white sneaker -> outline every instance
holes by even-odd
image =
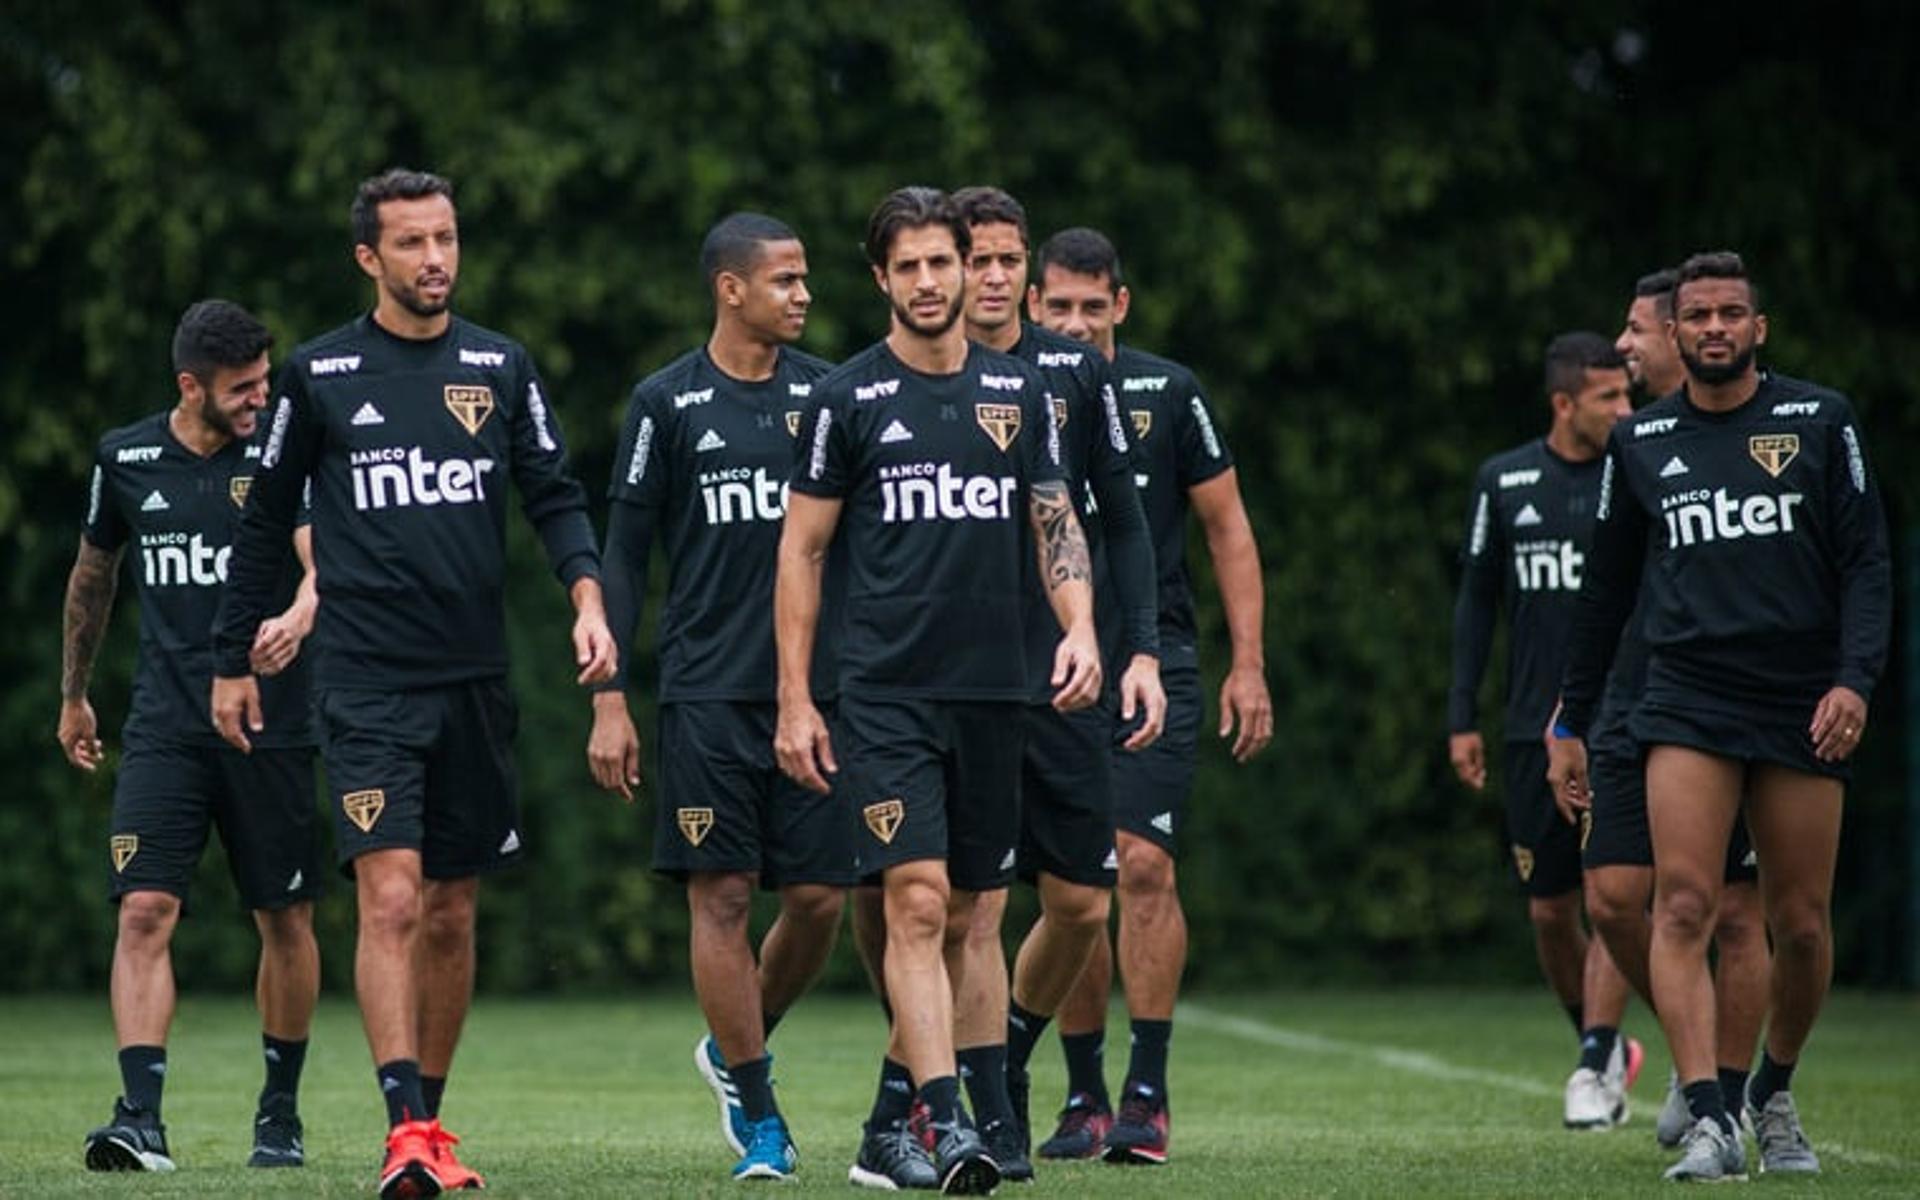
[[[1802,1129],[1792,1097],[1788,1091],[1776,1091],[1763,1109],[1755,1110],[1750,1103],[1743,1105],[1758,1144],[1761,1172],[1817,1174],[1820,1170],[1819,1160]]]
[[[1564,1106],[1564,1123],[1567,1128],[1575,1130],[1604,1131],[1614,1126],[1614,1101],[1609,1095],[1608,1089],[1600,1073],[1582,1066],[1573,1072],[1566,1084]]]
[[[1658,1145],[1667,1149],[1677,1148],[1692,1122],[1691,1114],[1675,1073],[1670,1073],[1670,1083],[1664,1104],[1656,1120],[1655,1134]]]
[[[1616,1040],[1605,1070],[1601,1076],[1601,1083],[1609,1108],[1612,1126],[1626,1125],[1630,1116],[1628,1092],[1638,1073],[1639,1060],[1645,1056],[1638,1043],[1621,1034]]]

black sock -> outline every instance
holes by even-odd
[[[728,1070],[737,1088],[745,1117],[751,1121],[759,1121],[777,1112],[773,1094],[770,1074],[771,1058],[764,1054],[757,1059],[737,1064],[729,1064]]]
[[[409,1121],[426,1119],[427,1111],[422,1091],[421,1073],[417,1060],[399,1059],[382,1064],[376,1068],[376,1076],[387,1106],[390,1127]]]
[[[919,1090],[920,1099],[927,1106],[933,1122],[943,1125],[966,1121],[967,1116],[960,1099],[960,1085],[957,1077],[949,1075],[928,1080]]]
[[[1593,1026],[1586,1030],[1582,1036],[1579,1066],[1601,1073],[1605,1072],[1618,1040],[1618,1029],[1606,1026]]]
[[[429,1118],[438,1118],[447,1084],[447,1076],[433,1076],[422,1074],[421,1079],[422,1097],[425,1108],[425,1115]]]
[[[1007,1050],[1009,1070],[1021,1071],[1026,1069],[1033,1049],[1052,1018],[1025,1009],[1016,1002],[1009,1003]]]
[[[262,1040],[265,1065],[265,1080],[258,1104],[261,1112],[271,1111],[291,1114],[296,1111],[298,1090],[308,1044],[308,1040],[284,1041],[263,1033]]]
[[[1768,1100],[1778,1091],[1790,1091],[1791,1079],[1797,1063],[1781,1064],[1763,1049],[1759,1067],[1752,1077],[1750,1102],[1756,1110],[1763,1110]]]
[[[1112,1107],[1104,1080],[1104,1029],[1098,1029],[1084,1034],[1062,1034],[1060,1039],[1067,1066],[1069,1095],[1087,1095],[1098,1108],[1106,1109]]]
[[[124,1098],[128,1106],[158,1116],[161,1108],[167,1053],[164,1046],[136,1045],[120,1049],[118,1057],[123,1083]]]
[[[1747,1071],[1737,1068],[1719,1067],[1718,1078],[1726,1107],[1730,1113],[1739,1113],[1745,1102],[1747,1085],[1749,1075]]]
[[[1008,1051],[1006,1045],[990,1044],[960,1049],[956,1054],[959,1076],[964,1082],[976,1118],[982,1127],[1013,1116],[1006,1085]]]
[[[883,1060],[876,1096],[868,1123],[869,1130],[883,1130],[905,1120],[911,1112],[914,1090],[911,1074],[905,1065],[889,1057]]]
[[[1129,1086],[1140,1085],[1151,1089],[1157,1095],[1164,1094],[1166,1087],[1166,1063],[1172,1025],[1172,1020],[1150,1020],[1136,1019],[1131,1022],[1132,1042],[1127,1081]]]
[[[1734,1131],[1717,1078],[1711,1078],[1685,1083],[1682,1088],[1691,1117],[1696,1121],[1703,1118],[1713,1118],[1729,1135]]]
[[[780,1023],[784,1016],[784,1012],[767,1012],[763,1010],[763,1041],[771,1036]]]
[[[1563,1006],[1569,1017],[1577,1036],[1583,1036],[1585,1028],[1583,1003],[1568,1004]]]

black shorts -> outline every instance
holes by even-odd
[[[1632,736],[1645,748],[1666,744],[1685,747],[1750,764],[1764,762],[1823,777],[1847,780],[1851,774],[1850,762],[1826,762],[1815,757],[1815,746],[1803,722],[1765,721],[1717,708],[1711,697],[1703,697],[1698,706],[1640,704],[1631,717]]]
[[[1546,779],[1547,759],[1545,746],[1538,738],[1506,742],[1505,764],[1506,806],[1505,833],[1516,878],[1523,892],[1533,898],[1556,897],[1582,887],[1581,828],[1561,817]]]
[[[662,704],[659,711],[658,768],[661,801],[657,806],[653,869],[683,881],[693,872],[756,872],[766,888],[809,883],[849,886],[858,880],[854,816],[838,793],[822,795],[798,786],[779,769],[772,750],[778,707],[768,702],[686,701]]]
[[[1585,822],[1582,848],[1583,866],[1587,869],[1615,866],[1652,867],[1653,857],[1646,801],[1644,756],[1624,745],[1596,748],[1591,760],[1589,774],[1592,805]],[[1757,862],[1743,817],[1736,820],[1730,839],[1724,878],[1725,883],[1752,883],[1758,879]]]
[[[1006,887],[1014,877],[1020,827],[1018,798],[1024,729],[1020,702],[973,702],[895,698],[857,699],[843,695],[839,702],[838,753],[844,781],[837,790],[860,825],[856,834],[861,875],[872,876],[909,861],[944,859],[952,887],[981,892]]]
[[[1113,819],[1117,829],[1152,842],[1172,858],[1176,851],[1176,831],[1184,822],[1184,808],[1192,790],[1197,763],[1198,736],[1204,707],[1198,668],[1190,659],[1184,664],[1162,666],[1161,679],[1167,699],[1166,725],[1161,738],[1139,752],[1124,750],[1123,743],[1139,725],[1139,714],[1133,722],[1114,721],[1111,755],[1114,779]]]
[[[1104,702],[1067,714],[1043,704],[1024,705],[1026,743],[1021,776],[1021,837],[1018,867],[1020,877],[1032,882],[1040,871],[1071,883],[1111,889],[1116,881],[1117,856],[1114,848],[1112,734],[1117,714]]]
[[[209,829],[217,826],[242,903],[250,910],[273,910],[316,898],[322,890],[318,822],[314,801],[314,751],[310,748],[257,748],[250,754],[228,747],[169,744],[126,748],[116,782],[109,840],[109,897],[115,900],[137,889],[163,891],[186,901],[192,877],[206,846]]]
[[[522,839],[512,745],[518,722],[517,710],[505,680],[493,678],[429,688],[389,691],[326,688],[316,700],[324,735],[330,806],[336,815],[341,870],[350,875],[354,858],[384,848],[420,851],[424,876],[431,879],[463,879],[511,864],[522,856]]]

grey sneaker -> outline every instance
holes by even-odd
[[[856,1160],[849,1171],[849,1182],[855,1185],[883,1190],[936,1189],[941,1183],[930,1154],[903,1120],[878,1129],[866,1128]]]
[[[85,1166],[92,1171],[137,1171],[170,1172],[176,1169],[165,1140],[165,1128],[153,1114],[130,1106],[122,1099],[116,1099],[112,1118],[108,1124],[90,1132],[85,1141]]]
[[[1745,1107],[1759,1147],[1761,1172],[1773,1172],[1817,1174],[1820,1169],[1819,1161],[1803,1131],[1790,1092],[1776,1091],[1762,1109],[1754,1109],[1750,1102]]]
[[[1737,1134],[1729,1132],[1713,1117],[1701,1117],[1689,1127],[1682,1139],[1682,1158],[1665,1172],[1665,1179],[1681,1182],[1707,1182],[1744,1181],[1747,1177],[1743,1143]]]
[[[1691,1114],[1679,1085],[1677,1074],[1670,1073],[1670,1084],[1664,1104],[1656,1120],[1655,1133],[1658,1144],[1663,1148],[1672,1149],[1678,1147],[1692,1121]]]

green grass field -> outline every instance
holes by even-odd
[[[1042,1164],[1039,1182],[1000,1195],[1215,1196],[1444,1195],[1524,1197],[1638,1195],[1657,1188],[1667,1159],[1650,1132],[1665,1084],[1666,1058],[1644,1016],[1628,1018],[1651,1048],[1628,1127],[1606,1134],[1572,1134],[1559,1129],[1560,1086],[1575,1054],[1571,1033],[1543,993],[1410,990],[1197,996],[1177,1020],[1172,1066],[1173,1161],[1162,1169]],[[384,1121],[353,1007],[337,997],[323,1004],[302,1096],[310,1164],[304,1171],[260,1172],[243,1168],[260,1059],[253,1015],[244,1000],[196,997],[184,1002],[173,1037],[166,1115],[178,1173],[168,1176],[91,1175],[81,1168],[81,1137],[104,1118],[118,1086],[105,996],[0,999],[0,1196],[371,1195]],[[443,1111],[468,1163],[488,1176],[490,1194],[505,1196],[695,1195],[734,1192],[711,1098],[689,1063],[700,1020],[688,995],[659,994],[618,1001],[479,1000]],[[1830,1004],[1795,1090],[1826,1171],[1815,1181],[1755,1177],[1769,1195],[1916,1196],[1920,1187],[1920,997],[1840,994]],[[781,1193],[851,1194],[844,1177],[871,1094],[882,1034],[875,1007],[858,997],[822,996],[804,1002],[774,1039],[778,1090],[802,1152],[801,1182]],[[1036,1123],[1045,1123],[1063,1084],[1057,1043],[1050,1034],[1035,1059]],[[1123,1067],[1125,1030],[1117,1011],[1111,1069]]]

